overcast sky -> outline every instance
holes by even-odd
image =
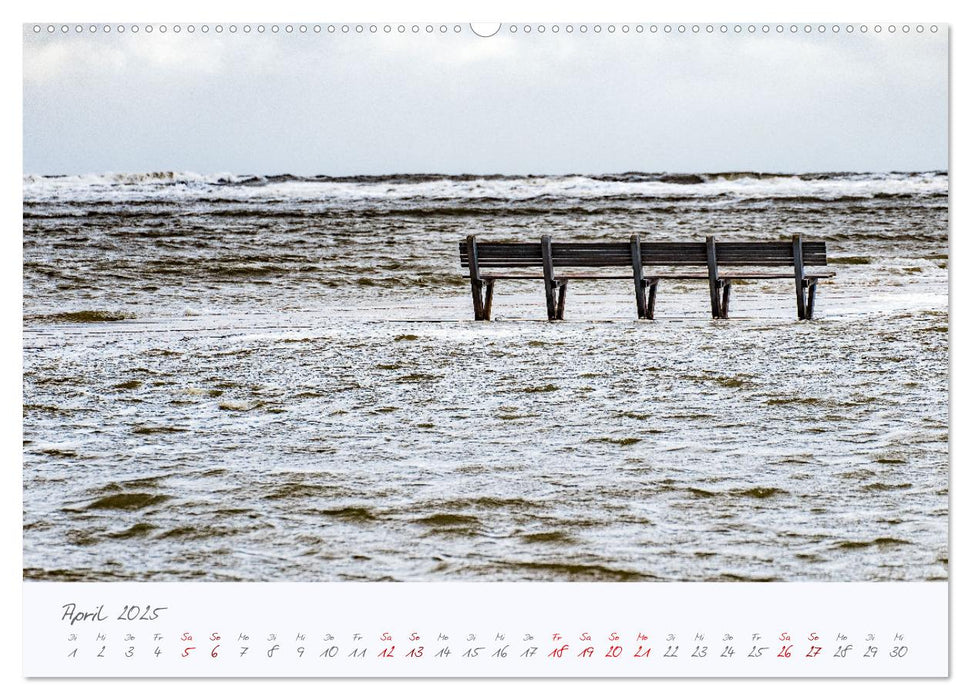
[[[631,171],[705,172],[743,170],[779,172],[921,170],[947,170],[948,31],[796,33],[733,32],[642,32],[587,33],[502,31],[492,38],[479,38],[469,30],[413,34],[354,32],[258,33],[215,33],[133,32],[34,33],[30,24],[24,31],[24,171],[42,174],[184,170],[205,173],[375,174],[409,172],[484,173],[593,173]]]

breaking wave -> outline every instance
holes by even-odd
[[[948,195],[948,173],[941,171],[918,172],[862,173],[833,172],[788,174],[743,171],[695,174],[636,172],[591,175],[407,174],[337,176],[321,175],[305,176],[289,174],[267,175],[163,171],[146,173],[118,173],[75,175],[24,175],[24,202],[161,201],[212,201],[216,198],[235,202],[270,197],[296,201],[339,201],[409,200],[427,202],[439,200],[516,201],[561,199],[586,200],[621,198],[649,200],[666,199],[793,199],[833,201],[848,198],[939,197]]]

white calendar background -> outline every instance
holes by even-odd
[[[425,584],[224,584],[81,584],[27,583],[24,587],[25,616],[33,622],[25,630],[25,676],[49,676],[500,677],[840,677],[942,677],[948,674],[947,584]]]

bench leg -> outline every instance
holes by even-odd
[[[650,320],[654,320],[654,313],[657,290],[659,280],[654,280],[650,281],[646,314],[646,319]]]
[[[797,317],[799,320],[803,320],[807,318],[806,279],[797,279],[796,284],[796,295]]]
[[[797,316],[800,321],[806,318],[806,298],[805,294],[806,280],[804,276],[803,254],[802,247],[801,236],[797,234],[793,236],[793,244],[794,272],[797,300]]]
[[[638,319],[643,319],[647,318],[647,301],[645,293],[645,289],[648,285],[647,281],[642,278],[641,279],[635,278],[635,299]]]
[[[645,296],[645,290],[646,282],[643,275],[642,254],[640,244],[640,239],[638,234],[633,234],[630,240],[632,268],[635,291],[635,296],[638,319],[643,319],[647,317],[647,304]]]
[[[710,280],[709,285],[711,310],[712,318],[717,319],[721,318],[721,307],[719,291],[720,282],[711,282]]]
[[[549,279],[544,280],[546,302],[548,315],[548,320],[552,321],[556,319],[556,282]]]
[[[567,281],[563,281],[559,283],[559,290],[555,316],[557,320],[563,320],[565,311],[565,303],[567,288]]]
[[[730,300],[731,282],[727,280],[723,282],[723,289],[720,313],[720,318],[728,318]]]
[[[810,321],[813,317],[814,307],[816,294],[817,280],[814,278],[808,278],[808,298],[806,306],[806,319]]]
[[[638,318],[643,319],[647,318],[647,302],[645,292],[646,282],[640,281],[635,283],[635,298]]]
[[[551,235],[543,235],[541,238],[541,248],[543,260],[543,269],[545,292],[548,316],[548,320],[552,321],[556,319],[557,308],[556,297],[556,283],[552,258]]]
[[[719,296],[719,289],[721,282],[718,276],[718,270],[716,248],[715,240],[713,236],[706,236],[706,242],[707,262],[710,299],[712,318],[717,319],[721,317],[720,301]]]
[[[495,281],[491,279],[486,281],[485,300],[483,310],[483,320],[490,321],[491,319],[493,296],[493,290]]]
[[[473,278],[471,281],[471,289],[475,320],[483,320],[482,281]]]

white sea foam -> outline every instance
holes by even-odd
[[[515,201],[555,199],[586,200],[619,197],[654,199],[719,199],[808,198],[826,200],[896,196],[942,196],[948,193],[947,173],[862,173],[807,175],[762,175],[751,173],[674,176],[659,174],[627,174],[615,176],[591,176],[583,175],[519,177],[394,176],[370,178],[309,178],[289,176],[258,176],[227,173],[155,172],[151,173],[119,173],[55,176],[26,175],[23,179],[24,201],[184,201],[218,199],[245,201],[270,197],[286,200],[345,202],[411,200],[504,200]]]

